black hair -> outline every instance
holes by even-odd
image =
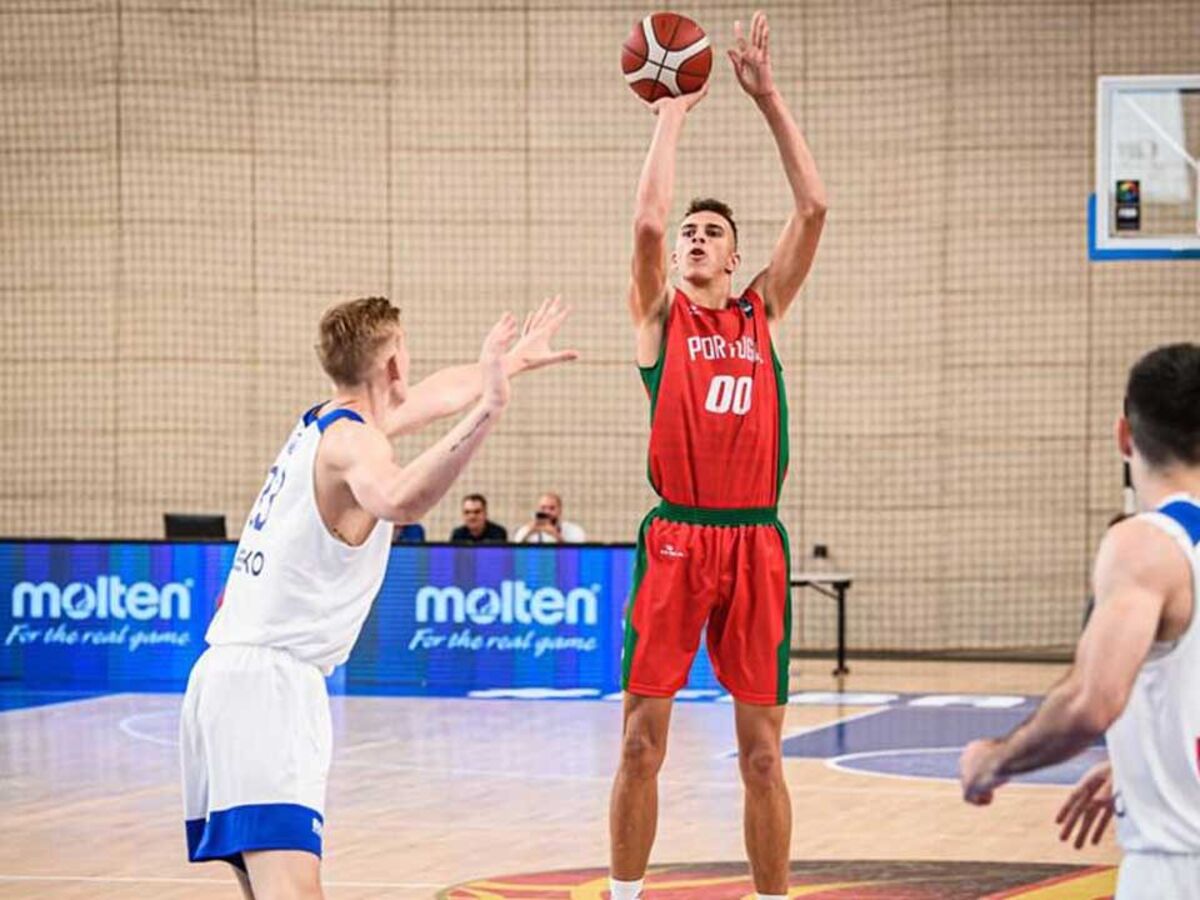
[[[1160,347],[1144,355],[1130,370],[1125,397],[1125,414],[1130,424],[1134,445],[1153,467],[1163,467],[1175,462],[1190,466],[1200,464],[1200,345],[1189,343],[1177,343]]]
[[[464,496],[462,501],[464,504],[469,501],[472,501],[480,503],[486,511],[487,505],[487,500],[482,494],[476,493],[472,493]]]

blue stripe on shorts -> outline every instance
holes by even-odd
[[[207,819],[194,819],[186,822],[188,857],[191,862],[223,860],[245,870],[242,853],[247,851],[284,850],[306,851],[320,857],[322,853],[323,816],[314,810],[297,804],[274,803],[245,805],[212,812]]]

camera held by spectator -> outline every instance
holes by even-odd
[[[562,499],[557,493],[545,493],[540,497],[534,518],[519,529],[513,540],[518,543],[581,543],[586,541],[586,534],[580,525],[562,519]]]

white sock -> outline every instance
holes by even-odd
[[[787,900],[787,894],[771,894],[757,893],[756,896],[759,900]]]
[[[610,877],[610,892],[611,900],[640,900],[642,895],[643,879],[628,881],[623,881]]]

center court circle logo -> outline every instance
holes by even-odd
[[[1109,898],[1115,890],[1116,868],[1109,866],[983,862],[869,860],[792,863],[789,896],[820,898],[827,900],[881,900],[902,895],[906,900],[970,900],[993,895],[1009,898],[1048,897],[1047,888],[1054,888],[1054,897]],[[604,867],[511,875],[476,880],[445,889],[437,895],[440,900],[529,900],[608,900],[608,874]],[[745,900],[755,894],[745,863],[687,863],[652,866],[645,879],[644,900]]]

